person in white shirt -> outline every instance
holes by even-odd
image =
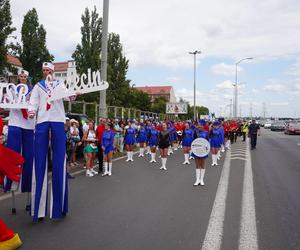
[[[65,117],[65,113],[63,99],[60,99],[50,102],[49,99],[54,88],[59,86],[60,82],[52,79],[54,71],[54,65],[48,62],[44,62],[42,67],[44,79],[38,82],[33,88],[30,100],[29,116],[32,117],[37,113],[37,123],[35,129],[35,137],[34,144],[35,152],[32,185],[32,202],[31,213],[33,217],[33,221],[37,221],[45,217],[47,212],[47,191],[48,183],[47,174],[48,170],[47,157],[49,141],[49,135],[51,132],[52,166],[52,182],[50,194],[50,218],[58,219],[64,217],[68,211],[68,188],[66,174],[66,139],[64,127]]]
[[[31,186],[32,174],[34,150],[34,135],[35,119],[29,119],[28,115],[28,111],[25,109],[10,109],[8,124],[8,128],[7,147],[19,153],[21,153],[25,161],[23,165],[22,172],[22,176],[21,180],[19,184],[14,182],[7,178],[5,178],[4,189],[6,191],[15,191],[18,189],[22,192],[26,192],[29,194],[31,191]],[[22,70],[18,76],[19,83],[28,85],[28,92],[26,96],[27,101],[29,102],[30,95],[33,87],[29,84],[28,79],[29,74],[27,70]],[[30,206],[29,195],[28,196],[26,210],[30,211]],[[18,94],[24,90],[24,86],[17,89]]]

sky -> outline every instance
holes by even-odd
[[[246,60],[238,65],[238,114],[242,116],[262,116],[265,109],[266,116],[285,117],[300,117],[300,0],[294,0],[200,0],[150,0],[110,0],[109,13],[109,32],[114,32],[120,34],[125,56],[129,59],[129,68],[128,77],[135,86],[169,85],[173,86],[177,99],[181,97],[193,104],[193,91],[194,77],[193,56],[187,52],[200,50],[201,54],[197,55],[196,74],[196,105],[204,105],[219,116],[228,116],[230,112],[230,103],[233,98],[233,85],[235,81],[235,63],[241,59],[253,56],[253,60]],[[86,6],[91,9],[95,6],[102,13],[103,0],[50,0],[11,0],[13,24],[18,30],[14,33],[20,41],[20,31],[24,16],[29,9],[36,8],[39,16],[39,21],[46,28],[48,49],[55,57],[55,62],[70,60],[72,54],[80,40],[81,16]]]

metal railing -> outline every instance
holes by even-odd
[[[136,120],[152,118],[162,120],[174,120],[175,116],[171,114],[156,113],[149,111],[143,111],[138,109],[132,108],[128,108],[113,106],[107,106],[107,114],[108,118],[114,118],[118,117],[122,119],[122,120],[127,119],[136,119]],[[99,104],[81,101],[75,101],[69,102],[64,102],[66,111],[72,113],[78,113],[87,115],[90,118],[98,122],[99,116]]]

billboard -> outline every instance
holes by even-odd
[[[167,103],[166,106],[166,113],[169,114],[187,114],[188,110],[188,106],[187,103],[183,103],[182,102],[178,103]]]

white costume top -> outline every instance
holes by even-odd
[[[9,119],[8,124],[9,126],[13,126],[20,127],[20,128],[33,130],[35,127],[35,117],[34,119],[30,119],[29,116],[26,120],[23,116],[21,110],[17,109],[10,109],[9,115]],[[27,113],[27,110],[26,111]]]
[[[24,118],[21,110],[19,109],[10,109],[9,116],[8,124],[9,126],[13,126],[20,127],[20,128],[33,130],[35,126],[35,117],[34,119],[30,119],[29,117],[26,119]],[[26,100],[29,101],[31,92],[30,87],[29,88],[29,92],[26,96]],[[25,110],[26,112],[28,111],[26,110]]]
[[[63,99],[56,100],[52,102],[51,101],[51,106],[49,110],[47,110],[47,100],[48,96],[47,89],[45,85],[45,80],[42,80],[35,85],[32,91],[30,99],[30,104],[29,111],[33,111],[37,112],[37,124],[39,124],[45,122],[60,122],[64,123],[65,121],[65,111],[63,101]],[[53,83],[54,88],[59,85],[59,81],[54,80]]]

